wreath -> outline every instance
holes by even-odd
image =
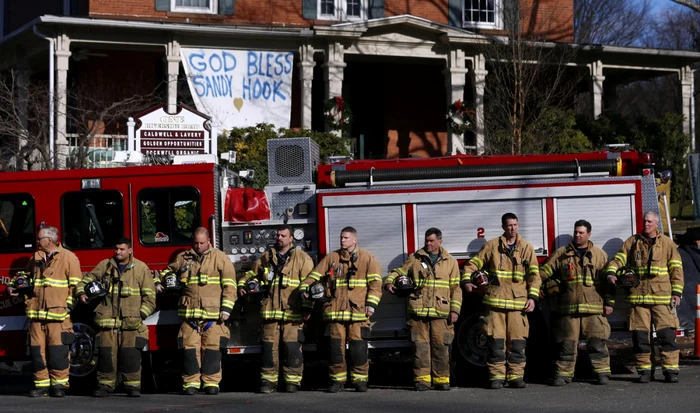
[[[352,114],[349,107],[342,97],[336,96],[325,101],[324,106],[324,117],[327,124],[334,130],[342,129],[348,126],[352,119]]]
[[[462,135],[467,131],[472,129],[475,111],[467,108],[465,104],[461,100],[457,100],[448,107],[448,111],[446,117],[447,126],[451,132],[458,135]]]

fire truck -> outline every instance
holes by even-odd
[[[652,156],[624,148],[560,155],[488,156],[460,155],[425,159],[359,160],[337,157],[321,164],[318,144],[309,138],[269,139],[267,146],[269,184],[262,191],[244,187],[242,177],[250,176],[219,165],[214,156],[198,162],[183,155],[169,165],[127,165],[117,168],[2,173],[0,177],[0,276],[5,285],[16,272],[24,268],[36,244],[36,232],[41,224],[57,226],[63,245],[76,253],[86,273],[101,260],[111,256],[116,239],[125,235],[133,240],[134,256],[148,264],[153,271],[162,270],[180,252],[189,248],[194,228],[205,225],[211,232],[211,243],[228,254],[240,277],[275,241],[276,229],[284,223],[293,226],[295,243],[316,261],[339,246],[339,231],[346,226],[357,228],[359,245],[373,253],[382,265],[384,277],[422,246],[424,231],[433,226],[443,231],[443,246],[463,264],[489,240],[502,234],[500,216],[509,211],[519,216],[520,234],[532,244],[540,261],[571,240],[574,221],[584,218],[592,223],[592,241],[612,257],[626,238],[640,230],[644,211],[659,211]],[[370,348],[374,352],[409,348],[405,301],[385,292],[373,318]],[[9,297],[0,284],[0,360],[28,359],[27,321],[21,299]],[[452,350],[459,360],[483,365],[487,348],[480,330],[478,295],[466,295]],[[261,321],[256,300],[240,298],[230,319],[231,338],[227,348],[228,355],[258,354]],[[180,320],[176,314],[177,296],[167,292],[157,296],[157,311],[145,321],[150,331],[147,351],[153,354],[175,350]],[[90,307],[82,304],[71,315],[77,339],[72,349],[71,375],[84,376],[94,370],[96,353]],[[549,300],[541,300],[534,314],[532,338],[547,335]],[[310,320],[304,351],[313,351],[323,334],[319,313]],[[617,310],[610,323],[615,327],[623,327],[623,312]]]

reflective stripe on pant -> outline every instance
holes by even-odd
[[[573,314],[571,315],[563,315],[555,321],[554,328],[555,339],[558,346],[558,358],[556,364],[556,375],[563,377],[573,377],[576,362],[579,338],[587,339],[587,350],[593,369],[597,373],[610,373],[610,361],[606,341],[610,335],[610,326],[607,320],[603,315],[593,314]]]
[[[352,382],[367,382],[369,367],[367,340],[370,334],[370,322],[368,320],[357,322],[329,322],[327,327],[330,338],[330,359],[329,374],[332,382],[342,383],[346,382],[347,376],[346,351],[346,341],[350,355],[350,364],[352,365],[351,378]]]
[[[451,346],[454,336],[454,326],[447,323],[447,319],[411,318],[407,323],[410,329],[410,335],[413,346],[413,360],[414,381],[423,383],[430,386],[431,382],[435,384],[449,384],[450,378],[450,354]]]
[[[98,332],[96,339],[96,346],[98,350],[98,362],[97,371],[98,385],[113,391],[116,386],[118,370],[122,377],[124,385],[127,389],[140,389],[141,383],[141,352],[147,343],[148,331],[147,326],[141,325],[138,330],[105,329]]]
[[[68,387],[70,360],[70,345],[75,340],[70,319],[62,321],[47,321],[41,320],[31,321],[29,326],[30,342],[30,348],[34,371],[34,382],[36,388],[46,388],[50,386],[57,386]]]
[[[675,330],[679,325],[679,321],[670,305],[633,305],[630,309],[629,328],[633,333],[633,343],[638,371],[652,370],[651,353],[652,349],[649,338],[652,322],[656,330],[659,345],[663,371],[679,372],[679,349],[675,339]]]
[[[184,389],[191,387],[200,388],[200,380],[204,387],[218,387],[221,380],[221,349],[226,347],[230,336],[229,329],[225,325],[214,322],[209,329],[201,333],[192,328],[189,323],[183,322],[178,335],[178,346],[183,352],[183,363],[182,376]]]
[[[303,360],[302,343],[304,339],[303,334],[303,323],[296,322],[266,321],[263,326],[261,380],[269,382],[273,384],[277,383],[278,379],[280,360],[280,344],[282,347],[284,381],[289,384],[300,384],[302,379],[303,369]]]
[[[525,341],[528,335],[529,323],[525,314],[519,310],[505,310],[488,307],[484,318],[484,332],[488,339],[489,354],[487,358],[490,380],[513,380],[523,377],[526,359],[525,352]]]

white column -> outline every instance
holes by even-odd
[[[311,129],[312,125],[312,94],[313,74],[314,68],[316,64],[313,58],[314,50],[312,46],[307,44],[300,46],[300,60],[298,64],[300,76],[301,86],[301,125],[303,129]]]
[[[603,85],[605,78],[603,75],[603,66],[602,61],[595,61],[589,65],[591,78],[592,115],[594,119],[598,118],[602,114],[603,108],[603,96],[604,90]]]
[[[55,156],[54,165],[56,169],[65,169],[69,152],[67,133],[67,77],[69,66],[69,59],[71,55],[70,48],[70,39],[65,34],[57,36],[55,44],[56,50],[55,54],[56,86],[55,96],[56,124]]]
[[[336,96],[342,96],[342,90],[344,74],[344,69],[347,65],[344,61],[344,49],[342,44],[335,42],[331,40],[328,45],[326,52],[326,61],[322,66],[324,73],[325,91],[324,96],[326,100]],[[340,135],[342,131],[333,131],[339,135]],[[325,130],[331,130],[327,125]]]
[[[170,40],[166,46],[166,55],[165,59],[167,74],[166,72],[167,84],[167,102],[166,111],[171,114],[174,114],[177,110],[177,96],[179,71],[181,59],[180,54],[180,46],[178,42],[174,40]]]
[[[448,55],[448,67],[442,72],[445,76],[445,81],[447,100],[447,106],[458,100],[464,100],[464,94],[466,82],[466,75],[468,71],[465,65],[465,58],[464,51],[460,49],[453,49]],[[462,154],[466,153],[465,144],[463,135],[459,135],[448,129],[448,155]]]
[[[474,98],[475,120],[474,132],[476,141],[477,154],[484,154],[485,150],[485,122],[484,99],[486,83],[486,79],[488,72],[486,69],[486,60],[483,54],[481,54],[474,57],[474,68],[472,72],[472,79],[474,91]]]
[[[695,137],[691,136],[691,121],[694,117],[690,107],[692,107],[691,102],[693,98],[692,93],[692,84],[693,86],[692,78],[693,74],[690,66],[686,66],[680,70],[680,80],[682,104],[681,107],[684,118],[683,123],[683,133],[691,137],[691,141],[694,141]]]
[[[21,127],[21,133],[16,144],[16,154],[13,163],[18,170],[23,170],[28,166],[21,155],[28,143],[28,112],[29,90],[31,72],[27,67],[25,63],[18,64],[15,73],[16,73],[17,109]]]

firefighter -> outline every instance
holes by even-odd
[[[183,351],[182,377],[183,381],[183,395],[196,395],[202,385],[206,395],[218,395],[221,378],[221,349],[227,348],[230,332],[224,322],[229,319],[236,299],[235,271],[232,263],[226,254],[212,246],[209,241],[209,230],[200,226],[194,232],[192,248],[179,254],[173,263],[161,272],[161,279],[172,273],[176,274],[183,288],[179,302],[178,313],[184,320],[178,335],[178,348]]]
[[[82,278],[79,260],[76,255],[62,246],[58,239],[58,228],[51,226],[41,226],[37,239],[38,249],[29,261],[26,273],[19,274],[12,280],[8,290],[11,296],[17,296],[18,281],[34,286],[25,296],[26,314],[30,321],[29,328],[31,357],[34,370],[34,389],[29,392],[29,397],[44,397],[49,395],[49,386],[53,397],[64,397],[65,391],[69,386],[70,348],[75,339],[69,314],[74,308],[74,296],[75,288]]]
[[[326,335],[330,337],[329,344],[330,362],[329,371],[331,383],[328,390],[331,394],[343,391],[347,376],[345,352],[347,342],[350,363],[352,367],[351,379],[357,392],[367,392],[369,366],[367,341],[370,336],[370,318],[380,302],[382,281],[380,264],[371,253],[358,247],[357,230],[351,227],[346,227],[341,230],[340,239],[341,248],[328,254],[313,270],[301,284],[300,289],[305,300],[309,298],[309,287],[316,282],[324,282],[327,300],[323,305],[323,316],[327,323]]]
[[[240,296],[247,295],[247,283],[256,281],[263,286],[264,298],[261,303],[261,316],[263,320],[262,339],[261,393],[270,393],[276,390],[278,380],[280,352],[278,350],[281,340],[284,350],[284,365],[283,370],[287,393],[297,393],[301,383],[303,370],[303,358],[302,345],[304,341],[302,307],[302,298],[299,290],[300,282],[312,271],[314,266],[312,258],[300,248],[296,248],[293,242],[293,230],[291,226],[285,225],[276,230],[276,244],[260,257],[238,282]]]
[[[501,389],[506,380],[510,388],[523,388],[527,386],[523,378],[526,359],[525,350],[529,329],[529,324],[526,314],[534,310],[538,298],[541,283],[538,264],[533,246],[518,234],[518,217],[512,213],[505,213],[501,219],[504,235],[487,242],[465,267],[462,277],[463,286],[468,293],[476,288],[472,281],[472,274],[481,270],[488,272],[493,281],[487,286],[483,301],[485,312],[483,317],[485,333],[489,350],[487,361],[489,371],[490,389]]]
[[[663,375],[668,383],[677,383],[679,371],[679,348],[675,339],[675,330],[680,325],[674,308],[680,305],[684,283],[684,276],[681,258],[672,240],[658,231],[659,215],[654,211],[645,212],[643,232],[632,236],[625,241],[620,250],[610,262],[607,271],[607,281],[614,286],[618,281],[617,272],[621,269],[628,269],[634,272],[638,278],[638,284],[627,287],[627,299],[631,305],[628,323],[632,332],[633,344],[639,376],[637,382],[648,383],[652,378],[650,331],[653,324],[659,341]]]
[[[416,252],[399,268],[393,270],[384,282],[385,289],[393,294],[395,292],[394,279],[403,275],[411,277],[416,288],[408,300],[408,325],[413,346],[415,391],[427,391],[432,383],[436,390],[450,390],[450,362],[451,346],[454,335],[454,326],[460,313],[462,296],[460,285],[460,273],[457,261],[442,246],[442,232],[436,228],[429,228],[425,234],[424,248]]]
[[[141,377],[141,352],[148,342],[148,329],[142,322],[154,312],[156,303],[155,298],[155,288],[152,273],[146,264],[134,258],[131,240],[127,238],[119,238],[116,243],[113,257],[102,261],[88,274],[84,277],[77,287],[77,297],[83,303],[94,300],[95,289],[103,289],[104,296],[99,299],[95,312],[95,322],[99,329],[96,338],[96,347],[98,351],[97,379],[99,384],[93,394],[94,397],[104,397],[113,392],[117,383],[117,370],[119,365],[125,389],[128,397],[140,397]]]
[[[583,219],[574,223],[573,239],[570,244],[555,251],[540,268],[541,281],[553,281],[559,285],[558,306],[559,317],[554,324],[554,334],[558,349],[558,358],[553,386],[562,386],[570,382],[574,375],[579,337],[584,338],[593,369],[597,376],[597,383],[603,385],[609,383],[610,369],[610,360],[606,342],[610,334],[610,326],[606,318],[613,310],[614,293],[605,282],[602,276],[605,271],[608,260],[606,253],[589,241],[591,234],[591,224]]]

